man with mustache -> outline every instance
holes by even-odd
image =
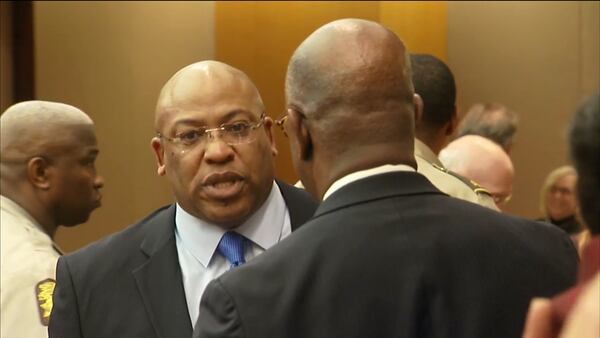
[[[98,151],[93,121],[82,111],[72,106],[60,103],[43,101],[26,101],[11,106],[0,116],[0,180],[1,264],[0,337],[18,337],[29,338],[46,336],[49,317],[52,309],[52,295],[55,285],[55,274],[56,262],[61,253],[52,240],[59,225],[73,226],[86,222],[92,211],[100,206],[101,196],[99,192],[103,185],[103,178],[96,174],[95,163]]]
[[[58,262],[55,307],[49,331],[51,337],[69,338],[76,337],[192,337],[192,325],[198,318],[199,301],[205,287],[212,279],[258,255],[284,238],[312,216],[317,203],[305,192],[274,179],[273,158],[277,153],[271,129],[273,122],[266,114],[264,105],[256,87],[243,72],[220,62],[204,61],[187,66],[176,73],[163,87],[157,103],[155,121],[156,135],[151,142],[158,165],[157,173],[168,178],[177,202],[156,211],[143,220],[112,236],[64,258]]]

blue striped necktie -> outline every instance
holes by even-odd
[[[236,267],[245,263],[244,253],[246,238],[238,233],[229,231],[225,233],[221,239],[219,243],[217,248],[218,252],[226,258],[231,264],[230,268]]]

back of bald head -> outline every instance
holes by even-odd
[[[488,175],[500,175],[507,176],[507,180],[511,181],[514,174],[514,170],[512,162],[504,150],[496,143],[484,137],[476,135],[465,135],[449,143],[447,147],[442,150],[439,155],[440,160],[448,169],[481,183],[487,180],[481,178]]]
[[[340,137],[353,144],[364,143],[398,142],[404,139],[413,138],[413,89],[407,51],[403,43],[394,33],[377,23],[358,19],[343,19],[326,24],[314,32],[297,48],[289,62],[286,79],[286,97],[289,108],[297,109],[310,119],[319,120],[317,128],[321,130],[320,136],[324,137],[333,134]]]
[[[191,102],[195,102],[202,99],[209,94],[217,95],[225,86],[229,90],[235,90],[241,93],[245,93],[255,98],[255,105],[257,110],[262,112],[265,110],[263,101],[257,88],[248,76],[240,70],[224,63],[211,60],[207,60],[191,64],[181,69],[172,76],[163,87],[159,95],[156,107],[155,126],[158,130],[164,118],[171,112],[172,108],[176,107],[180,108]]]
[[[16,163],[24,164],[27,159],[34,156],[44,156],[51,157],[60,155],[74,145],[73,132],[84,127],[93,127],[93,122],[91,118],[78,108],[66,104],[46,101],[25,101],[9,107],[0,117],[0,161],[3,165],[3,173],[4,175],[5,164]]]

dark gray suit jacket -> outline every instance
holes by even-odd
[[[175,204],[162,208],[126,229],[78,251],[60,258],[57,267],[57,282],[54,294],[54,305],[49,326],[49,336],[55,338],[118,338],[184,338],[192,336],[192,324],[189,318],[174,236],[175,218]],[[281,190],[289,211],[293,231],[309,219],[315,211],[317,204],[306,192],[281,182],[277,182]]]
[[[574,284],[577,266],[577,254],[568,236],[555,227],[502,214],[475,204],[446,196],[438,190],[422,175],[410,171],[377,175],[360,180],[343,187],[321,203],[312,220],[291,236],[251,262],[212,281],[203,294],[194,338],[223,337],[263,338],[268,337],[302,338],[343,337],[409,337],[420,338],[521,337],[524,320],[530,299],[536,296],[551,296]]]

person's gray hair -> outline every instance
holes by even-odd
[[[518,118],[517,114],[503,105],[498,103],[486,103],[484,104],[475,104],[470,108],[460,123],[457,132],[457,138],[466,135],[478,135],[489,139],[500,145],[505,151],[509,151],[518,127]]]

